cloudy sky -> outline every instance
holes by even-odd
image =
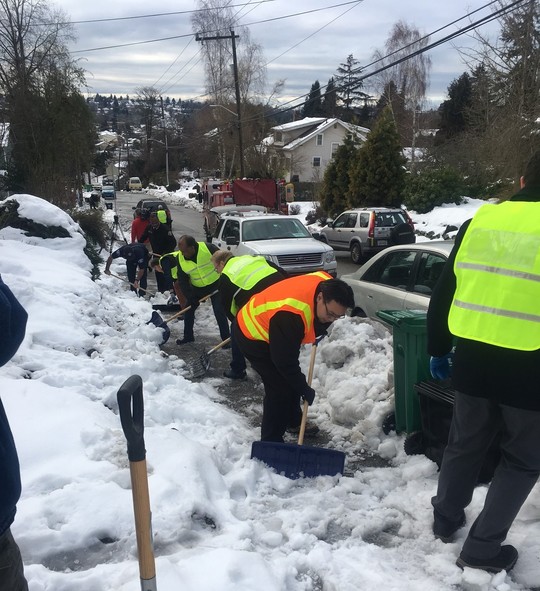
[[[470,18],[465,18],[433,35],[432,42],[490,13],[494,3],[487,0],[456,0],[449,2],[426,0],[361,0],[353,3],[341,0],[223,0],[223,5],[231,5],[239,25],[248,25],[253,40],[262,46],[267,65],[268,87],[281,78],[285,80],[281,101],[306,95],[314,81],[319,80],[322,87],[351,53],[363,65],[369,64],[376,49],[382,49],[392,27],[400,19],[418,28],[422,34],[429,34],[475,11]],[[192,11],[197,8],[196,0],[163,0],[155,3],[139,0],[94,0],[88,3],[77,0],[56,0],[55,5],[63,10],[75,25],[78,41],[69,46],[86,70],[89,93],[134,95],[138,86],[155,86],[164,96],[204,99],[204,71],[200,53],[200,43],[195,41],[191,24]],[[458,49],[474,44],[473,38],[465,35],[430,51],[432,66],[429,97],[435,105],[444,100],[449,83],[467,69]],[[494,34],[498,27],[489,23],[481,29],[483,33]],[[135,44],[125,47],[117,47],[123,44]]]

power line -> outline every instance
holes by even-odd
[[[135,42],[90,48],[82,50],[72,51],[71,54],[77,54],[110,49],[115,49],[119,48],[165,41],[189,37],[193,35],[193,33],[186,34]],[[289,14],[248,23],[241,26],[250,26],[258,24],[262,24],[279,20],[283,20],[327,10],[338,7],[357,3],[359,0],[350,0],[350,1],[319,8],[296,13]],[[219,33],[219,30],[201,32],[201,34],[215,34]]]

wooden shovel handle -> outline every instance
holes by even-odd
[[[309,405],[305,399],[303,405],[302,417],[299,434],[298,441],[298,445],[302,445],[304,440],[308,409]],[[312,346],[311,350],[310,363],[309,365],[307,382],[309,386],[311,386],[313,374],[316,355],[317,349],[317,341]]]
[[[121,280],[129,283],[130,285],[134,287],[134,284],[130,282],[129,281],[129,280],[117,275],[116,274],[110,273],[110,275]],[[152,295],[156,295],[155,292],[150,291],[141,287],[136,288],[146,293],[148,293]]]
[[[184,308],[180,311],[169,318],[168,318],[164,321],[167,322],[174,320],[182,315],[192,308],[190,307],[192,306],[186,306],[188,307]],[[199,300],[199,303],[202,303],[213,296],[214,295],[218,293],[218,290],[215,290],[215,291],[205,296]]]

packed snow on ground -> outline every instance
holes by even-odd
[[[116,398],[117,390],[130,375],[139,374],[144,384],[144,421],[158,588],[162,591],[343,591],[374,590],[449,591],[453,589],[510,591],[540,586],[540,492],[535,487],[507,537],[521,552],[512,576],[460,569],[454,564],[468,528],[460,530],[456,543],[445,545],[432,536],[430,500],[436,489],[437,467],[424,456],[405,456],[402,436],[382,433],[382,420],[393,409],[392,337],[381,325],[362,319],[339,319],[319,346],[313,382],[317,394],[309,419],[329,434],[328,447],[345,451],[349,458],[372,454],[381,457],[381,467],[346,468],[346,476],[289,480],[249,457],[251,442],[258,438],[258,430],[225,404],[225,377],[191,382],[183,360],[160,350],[161,330],[146,324],[152,312],[151,302],[136,298],[120,280],[103,275],[93,283],[81,233],[67,214],[35,196],[16,195],[22,216],[67,228],[71,238],[39,239],[9,227],[0,231],[0,273],[30,314],[25,339],[15,357],[0,370],[0,389],[17,444],[22,468],[23,492],[13,530],[22,552],[31,591],[137,591],[140,587],[129,467]],[[413,216],[416,223],[437,226],[470,217],[475,201],[464,207],[446,207],[426,216]],[[209,305],[201,305],[196,318],[196,332],[220,338]],[[469,525],[481,507],[487,487],[479,486],[466,513]],[[113,262],[112,272],[124,274],[125,268],[121,259]],[[250,369],[248,380],[260,391],[258,376]],[[307,369],[310,349],[301,352],[301,364]]]

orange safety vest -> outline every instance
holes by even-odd
[[[315,337],[314,321],[315,317],[314,302],[316,289],[321,282],[332,278],[329,274],[323,271],[317,272],[285,279],[254,295],[244,307],[237,313],[237,323],[242,333],[249,339],[269,342],[269,328],[271,319],[277,312],[284,311],[296,313],[301,317],[304,325],[304,337],[301,344],[314,343]]]

